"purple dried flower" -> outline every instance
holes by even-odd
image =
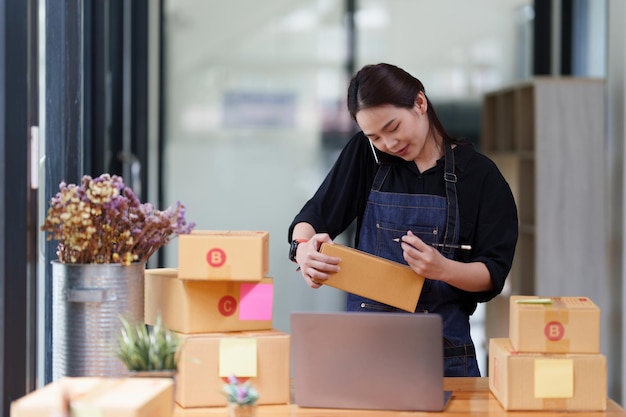
[[[228,377],[228,382],[223,388],[223,392],[226,394],[228,402],[235,403],[241,405],[248,405],[255,404],[259,398],[259,394],[249,381],[242,382],[240,379],[233,375]]]
[[[142,204],[131,189],[126,187],[121,176],[103,174],[97,178],[83,177],[79,186],[61,181],[57,195],[51,198],[47,216],[40,230],[49,232],[48,239],[57,239],[59,261],[65,263],[116,263],[129,264],[133,262],[146,262],[151,255],[178,235],[191,232],[195,224],[187,225],[184,216],[184,207],[178,202],[175,210],[170,207],[164,211],[156,210],[152,204],[146,203]]]

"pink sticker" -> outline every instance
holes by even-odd
[[[265,284],[243,283],[240,286],[239,317],[240,320],[250,320],[265,321],[272,320],[273,296],[273,284]]]

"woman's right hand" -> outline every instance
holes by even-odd
[[[298,245],[295,259],[300,268],[300,271],[306,283],[313,288],[318,288],[329,278],[331,273],[339,272],[340,258],[326,255],[319,252],[319,249],[322,243],[326,243],[333,244],[332,240],[329,235],[325,233],[313,235],[309,240]]]

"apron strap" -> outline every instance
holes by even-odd
[[[380,191],[380,187],[381,188],[384,181],[390,170],[390,165],[388,165],[382,164],[377,171],[373,184],[371,188],[374,191]]]
[[[455,244],[455,239],[458,234],[457,231],[457,213],[458,207],[456,187],[457,178],[455,172],[454,154],[450,143],[445,142],[444,166],[445,165],[444,179],[446,187],[447,207],[447,221],[443,244],[442,253],[449,257],[449,256],[454,250],[451,245]]]
[[[445,141],[444,165],[445,165],[444,179],[446,187],[447,209],[447,221],[443,244],[442,253],[449,258],[455,249],[451,246],[456,244],[455,240],[458,235],[457,229],[458,207],[456,185],[457,178],[455,172],[454,154],[451,145]],[[390,165],[385,164],[381,164],[377,172],[371,189],[375,191],[379,191],[390,170]]]

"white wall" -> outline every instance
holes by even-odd
[[[624,141],[626,137],[626,107],[624,99],[626,90],[626,30],[624,26],[626,19],[626,4],[621,0],[609,0],[607,10],[608,28],[606,91],[607,95],[607,128],[605,170],[607,177],[606,185],[609,210],[605,224],[607,228],[608,244],[607,262],[612,286],[612,298],[606,301],[613,307],[608,311],[603,312],[603,320],[611,320],[613,331],[610,345],[603,348],[608,350],[610,395],[622,403],[626,397],[626,388],[624,381],[626,374],[626,360],[623,347],[626,341],[626,323],[623,318],[623,308],[626,291],[624,284],[624,260],[626,254],[623,242],[625,221],[624,204],[623,199],[626,194],[624,190]]]

